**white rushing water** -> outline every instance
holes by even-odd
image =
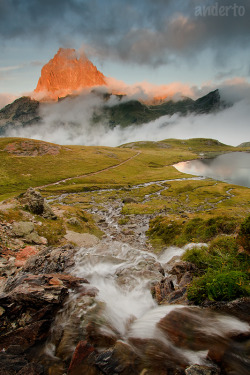
[[[179,256],[187,249],[195,245],[191,243],[184,248],[170,247],[158,257],[153,254],[133,248],[126,244],[111,241],[106,243],[102,243],[87,250],[82,248],[77,254],[75,260],[75,265],[72,272],[75,276],[84,277],[90,282],[90,286],[98,289],[96,300],[105,305],[101,315],[102,325],[101,332],[116,332],[118,338],[130,343],[136,338],[145,340],[152,339],[167,348],[171,348],[173,352],[182,357],[186,363],[205,363],[208,350],[193,350],[176,346],[169,340],[167,334],[157,326],[161,320],[173,311],[182,310],[187,319],[197,319],[197,325],[194,329],[195,335],[213,337],[216,342],[223,341],[229,332],[239,333],[248,331],[249,325],[233,317],[216,314],[208,315],[203,313],[199,307],[189,307],[180,305],[158,306],[151,296],[150,287],[153,281],[160,281],[163,277],[160,271],[160,267],[167,269],[166,264],[174,257]],[[198,244],[199,247],[205,244]]]

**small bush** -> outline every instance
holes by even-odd
[[[200,269],[198,270],[204,270],[208,268],[211,264],[211,256],[208,254],[207,249],[206,247],[194,247],[194,248],[186,250],[182,257],[182,260],[193,263],[194,264]]]
[[[195,303],[199,304],[203,302],[207,299],[214,301],[230,301],[237,298],[249,295],[249,279],[247,274],[243,272],[239,271],[214,271],[210,269],[206,274],[201,277],[196,278],[188,288],[188,298]]]
[[[241,225],[238,237],[238,243],[243,247],[245,251],[250,252],[250,214],[243,222]]]

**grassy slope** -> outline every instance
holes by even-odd
[[[99,171],[110,166],[116,165],[140,152],[136,157],[117,167],[97,174],[79,178],[74,178],[61,184],[49,186],[43,189],[43,194],[57,194],[65,192],[78,192],[82,194],[74,198],[88,205],[89,197],[96,194],[83,191],[103,188],[116,187],[123,187],[125,189],[117,192],[117,198],[132,197],[136,198],[136,203],[128,203],[123,206],[123,214],[136,214],[164,212],[171,216],[179,216],[184,213],[191,217],[195,215],[228,214],[244,216],[250,211],[250,189],[227,184],[222,182],[216,182],[210,179],[202,181],[173,181],[167,183],[168,189],[163,191],[158,195],[153,195],[145,202],[144,198],[145,194],[159,191],[159,186],[155,185],[131,190],[125,190],[130,186],[146,182],[181,178],[189,176],[176,170],[172,165],[176,162],[198,158],[200,154],[213,155],[223,152],[247,150],[221,144],[217,141],[204,139],[178,140],[170,139],[159,142],[140,142],[128,144],[118,148],[73,146],[62,147],[58,155],[48,155],[32,157],[18,157],[2,151],[0,155],[1,159],[0,170],[1,181],[0,186],[1,200],[24,191],[30,186],[38,186],[54,182],[65,178],[72,177]],[[18,139],[0,138],[0,150],[4,149],[7,144]],[[98,197],[99,201],[106,198],[114,192],[107,192]]]
[[[107,147],[95,147],[73,146],[61,147],[59,155],[46,155],[33,157],[19,156],[7,153],[4,149],[8,143],[20,141],[16,138],[0,138],[1,163],[0,168],[0,194],[3,196],[14,193],[22,192],[30,186],[34,187],[55,182],[62,179],[76,176],[93,172],[118,164],[136,154],[135,150],[115,149]]]

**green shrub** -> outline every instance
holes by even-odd
[[[243,247],[245,251],[250,252],[250,214],[243,222],[241,225],[238,237],[238,243]]]
[[[151,237],[155,239],[156,238],[161,240],[166,244],[170,245],[175,243],[176,238],[181,234],[181,226],[178,222],[174,221],[165,220],[165,218],[161,216],[158,216],[150,222],[150,227],[148,231],[147,232]]]
[[[211,264],[211,259],[212,257],[208,254],[207,249],[206,247],[194,247],[191,249],[186,250],[182,257],[182,260],[190,262],[196,265],[199,269],[200,270],[204,270],[208,268]]]
[[[212,301],[230,301],[237,298],[249,295],[250,294],[249,285],[249,279],[247,274],[243,272],[239,271],[216,271],[209,269],[207,273],[201,277],[195,278],[192,283],[188,288],[188,299],[192,301],[197,304],[199,304],[208,299]]]
[[[200,218],[196,218],[192,219],[187,222],[183,222],[170,220],[166,217],[159,216],[151,220],[148,232],[147,233],[151,238],[155,239],[157,238],[162,240],[162,242],[168,245],[176,245],[181,246],[187,243],[192,242],[207,242],[211,240],[217,236],[221,234],[230,234],[234,233],[237,227],[237,220],[232,217],[222,217],[218,216],[207,220]]]

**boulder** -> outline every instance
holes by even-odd
[[[170,269],[169,274],[178,276],[177,277],[177,283],[179,284],[184,274],[185,274],[188,272],[189,274],[193,274],[197,269],[197,267],[193,264],[189,262],[180,261],[180,262],[175,263],[171,270]]]
[[[21,197],[20,199],[22,204],[24,204],[28,210],[34,214],[43,216],[44,217],[48,219],[56,219],[57,217],[54,213],[49,205],[46,201],[42,196],[40,192],[36,191],[34,188],[30,187]]]
[[[15,236],[20,237],[24,237],[30,235],[34,230],[34,224],[31,222],[24,222],[20,221],[22,222],[14,222],[13,224],[12,231]]]
[[[190,350],[207,350],[215,345],[224,344],[228,339],[222,336],[220,332],[210,328],[217,323],[213,319],[213,314],[207,311],[196,308],[186,307],[184,308],[178,308],[173,310],[157,323],[157,327],[161,329],[169,340],[176,346],[180,348],[184,348]]]
[[[238,318],[239,319],[247,322],[250,323],[250,313],[249,315],[250,307],[250,297],[244,297],[228,302],[218,302],[206,301],[201,305],[214,311],[217,311],[232,315]]]
[[[47,274],[56,273],[62,273],[66,271],[70,267],[74,266],[74,255],[77,249],[73,245],[69,244],[62,247],[57,248],[49,247],[41,251],[36,255],[28,259],[23,270],[25,273],[39,274],[43,273]]]
[[[158,282],[151,287],[151,291],[152,295],[156,300],[158,304],[159,304],[165,300],[168,296],[171,293],[175,290],[174,285],[174,284],[171,278],[167,277]]]
[[[52,274],[33,275],[19,274],[14,278],[10,278],[6,283],[2,293],[0,295],[0,304],[3,310],[1,318],[2,322],[0,333],[0,350],[5,349],[14,344],[22,346],[25,350],[43,340],[48,336],[50,326],[58,310],[62,305],[67,295],[69,289],[73,290],[77,289],[81,290],[82,284],[87,283],[85,279],[74,277],[70,275]]]

